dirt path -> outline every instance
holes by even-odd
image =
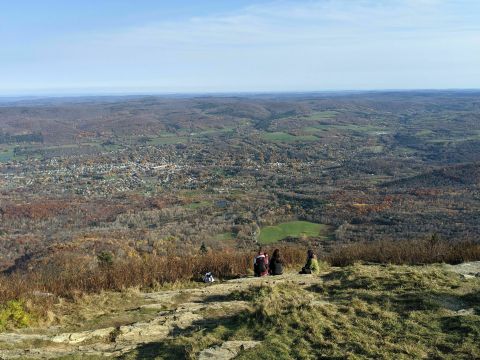
[[[204,314],[216,312],[229,316],[249,308],[249,304],[244,301],[235,300],[231,298],[232,292],[246,290],[252,286],[271,285],[282,283],[292,283],[302,286],[307,286],[322,281],[318,276],[294,274],[291,273],[276,277],[254,278],[245,278],[232,280],[200,288],[158,292],[141,294],[146,304],[141,306],[142,310],[155,312],[154,318],[148,321],[131,323],[116,327],[95,328],[78,332],[61,332],[49,334],[32,334],[19,332],[0,334],[0,359],[33,358],[40,358],[44,359],[75,355],[83,355],[113,357],[118,356],[130,351],[143,344],[160,341],[172,337],[204,319]],[[206,350],[201,356],[206,359],[210,357],[226,359],[234,356],[236,349],[251,347],[255,343],[249,342],[244,344],[235,342],[235,344],[225,344],[220,347]]]

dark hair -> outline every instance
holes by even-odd
[[[274,259],[280,261],[281,261],[281,258],[279,249],[275,249],[272,255],[272,260]]]
[[[307,251],[307,255],[308,259],[314,258],[315,256],[314,252],[312,252],[314,251],[310,249]]]

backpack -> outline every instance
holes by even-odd
[[[206,283],[211,283],[215,281],[213,277],[213,274],[211,272],[207,272],[204,277],[203,280]]]
[[[257,257],[256,262],[256,267],[257,271],[259,274],[263,273],[267,270],[265,262],[265,257],[263,256],[259,256],[261,257]]]

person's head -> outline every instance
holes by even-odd
[[[273,253],[272,258],[276,259],[280,259],[280,254],[279,249],[275,249]]]
[[[259,255],[264,254],[263,248],[260,247],[258,251],[258,253]]]
[[[309,249],[307,252],[307,256],[310,260],[310,258],[314,258],[315,256],[314,252],[312,251],[314,250]]]

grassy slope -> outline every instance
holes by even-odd
[[[275,226],[267,226],[262,228],[259,236],[258,241],[262,244],[270,244],[283,239],[287,237],[297,237],[304,236],[309,237],[318,236],[323,229],[324,229],[325,225],[313,223],[305,221],[293,221],[279,224]]]
[[[355,266],[333,270],[319,278],[318,283],[305,286],[290,284],[254,287],[231,296],[250,301],[252,310],[233,317],[210,314],[211,319],[199,328],[192,328],[174,339],[143,346],[126,355],[125,359],[151,358],[162,359],[195,358],[200,350],[230,340],[258,340],[262,343],[255,349],[241,352],[236,359],[413,359],[424,358],[447,359],[471,359],[480,357],[480,283],[478,279],[461,279],[458,274],[446,272],[441,266],[412,267],[404,266]],[[457,310],[470,308],[472,313],[463,314]]]

